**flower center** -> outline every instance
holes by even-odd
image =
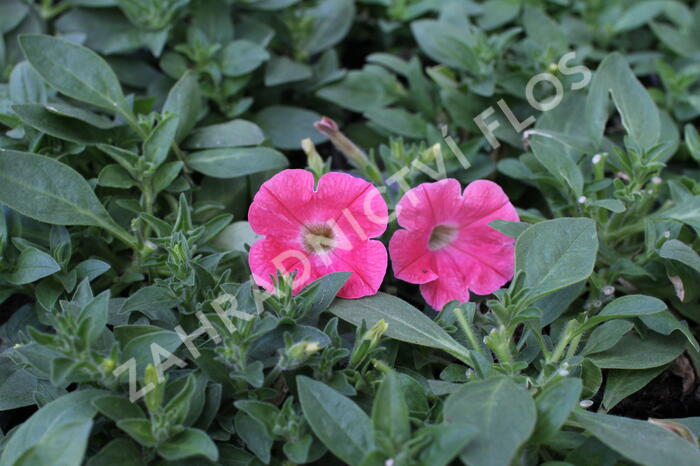
[[[307,252],[312,253],[326,253],[332,250],[334,246],[334,237],[333,230],[328,224],[318,224],[314,225],[308,225],[304,227],[302,242]]]
[[[428,245],[431,250],[439,250],[450,244],[457,236],[458,231],[458,227],[450,225],[437,225],[432,231],[430,235]]]

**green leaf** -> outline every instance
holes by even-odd
[[[133,442],[126,438],[118,438],[111,441],[96,454],[88,460],[86,466],[111,466],[117,464],[121,466],[145,466],[145,461],[141,456],[141,449]]]
[[[499,220],[490,221],[489,226],[498,231],[512,238],[517,239],[519,235],[529,228],[531,224],[524,222],[518,222]]]
[[[110,290],[108,289],[93,298],[83,309],[78,316],[81,323],[81,336],[85,342],[91,343],[95,341],[105,329],[108,319],[110,294]],[[89,321],[87,325],[82,324],[85,320]]]
[[[471,43],[466,42],[469,34],[454,25],[445,21],[427,20],[411,21],[411,29],[416,40],[422,51],[432,59],[442,64],[465,71],[479,72],[479,65],[477,57]]]
[[[364,322],[369,329],[381,318],[389,325],[385,335],[394,339],[415,344],[444,350],[466,363],[471,364],[471,359],[469,351],[452,338],[444,329],[417,309],[399,298],[381,292],[375,295],[355,300],[336,299],[327,311],[359,327]]]
[[[601,312],[587,321],[584,328],[589,328],[607,320],[629,318],[656,314],[662,312],[667,309],[666,304],[658,298],[642,295],[631,294],[617,298],[605,306]]]
[[[609,411],[621,401],[644,387],[656,377],[667,369],[668,365],[661,366],[647,369],[637,370],[618,370],[614,369],[606,371],[606,384],[602,404],[605,410]]]
[[[93,400],[93,404],[100,413],[114,421],[118,421],[124,419],[132,419],[145,418],[145,415],[143,411],[137,403],[133,403],[125,397],[113,395],[104,395]]]
[[[273,146],[280,149],[300,149],[302,139],[309,138],[316,144],[326,141],[328,137],[318,132],[312,124],[322,118],[318,113],[300,108],[287,106],[272,106],[264,109],[258,113],[255,119],[258,125],[262,128],[266,135],[270,140]]]
[[[659,250],[659,255],[663,258],[676,260],[692,268],[698,272],[700,272],[700,255],[687,245],[675,239],[672,239],[665,242]]]
[[[693,333],[689,328],[687,323],[684,321],[680,321],[669,311],[668,310],[651,315],[645,315],[640,317],[643,323],[649,328],[663,335],[669,335],[676,331],[680,331],[687,339],[696,351],[700,351],[700,347]]]
[[[613,32],[618,33],[635,29],[643,25],[664,11],[665,7],[669,5],[669,0],[655,0],[640,2],[632,5],[618,18],[613,27]]]
[[[448,424],[428,425],[417,432],[416,437],[422,434],[426,434],[430,435],[430,442],[421,452],[420,456],[421,464],[433,466],[445,466],[451,463],[458,454],[475,438],[477,431],[473,426],[457,423],[455,424]]]
[[[308,12],[311,18],[315,18],[314,23],[309,27],[310,34],[304,38],[299,45],[299,49],[303,51],[307,56],[310,56],[328,49],[342,40],[350,30],[355,16],[355,5],[353,1],[349,0],[322,0],[317,5]]]
[[[221,67],[223,75],[234,77],[244,75],[256,69],[263,63],[268,60],[270,56],[263,46],[246,40],[236,40],[231,42],[222,50],[221,57]]]
[[[634,326],[634,323],[628,320],[619,319],[606,322],[598,326],[591,332],[581,353],[584,356],[605,351],[616,345],[624,334],[628,333]]]
[[[399,378],[394,371],[390,370],[384,374],[384,378],[375,397],[372,410],[372,421],[374,426],[375,432],[380,432],[390,439],[397,448],[401,446],[410,436],[410,425],[408,409]]]
[[[375,108],[365,112],[365,117],[378,126],[386,131],[411,138],[424,138],[426,134],[427,123],[423,119],[400,108]]]
[[[273,57],[266,66],[264,82],[266,86],[270,87],[288,83],[302,81],[312,77],[313,73],[311,67],[303,63],[297,62],[285,57]]]
[[[226,179],[233,178],[269,170],[279,170],[288,166],[287,158],[279,152],[273,149],[265,147],[256,147],[254,148],[236,148],[214,149],[191,153],[188,157],[188,165],[195,170],[209,176]]]
[[[176,141],[179,142],[185,138],[196,124],[199,116],[201,105],[201,93],[197,78],[197,74],[193,71],[188,71],[179,79],[169,92],[163,107],[163,112],[169,112],[179,116],[179,121],[176,136]]]
[[[117,426],[144,447],[154,447],[157,445],[157,441],[152,432],[151,428],[151,424],[149,420],[142,418],[136,419],[122,419],[116,422]]]
[[[351,71],[341,80],[330,84],[317,91],[316,95],[321,98],[336,104],[344,108],[358,112],[364,112],[373,108],[382,107],[392,103],[393,98],[388,95],[381,81],[377,79],[373,79],[373,74],[365,70],[360,71]]]
[[[542,133],[532,133],[529,138],[531,142],[532,152],[535,157],[540,163],[546,169],[560,182],[562,186],[568,186],[576,199],[583,194],[583,176],[580,169],[569,154],[562,153],[562,146],[555,140],[549,137],[542,136]]]
[[[472,426],[478,430],[475,438],[470,442],[460,456],[464,464],[477,464],[481,466],[497,466],[511,464],[518,450],[531,435],[535,427],[537,413],[534,402],[527,390],[506,377],[498,377],[465,384],[456,392],[448,397],[444,404],[443,415],[446,423],[460,423]]]
[[[700,451],[683,438],[663,428],[644,421],[602,414],[593,413],[577,410],[574,414],[575,420],[599,440],[628,459],[645,466],[688,466],[700,464]]]
[[[195,456],[202,456],[214,462],[218,461],[219,453],[215,443],[205,432],[199,429],[191,428],[186,429],[158,446],[157,450],[158,454],[167,460],[172,461],[188,458]]]
[[[122,189],[128,189],[136,185],[136,181],[126,169],[120,165],[116,164],[108,164],[100,172],[98,176],[98,184],[101,186]]]
[[[80,466],[83,462],[89,435],[93,425],[92,419],[81,419],[75,421],[63,423],[59,428],[51,430],[29,449],[25,451],[15,464],[17,466]]]
[[[663,219],[672,219],[686,224],[700,231],[700,196],[694,196],[683,200],[669,209],[655,212],[651,216],[652,218]]]
[[[601,199],[603,200],[591,201],[589,205],[603,208],[612,212],[616,213],[620,213],[625,211],[626,209],[625,205],[620,200],[614,199]]]
[[[661,366],[675,360],[685,349],[684,338],[674,335],[669,337],[651,333],[643,340],[635,334],[628,334],[622,337],[616,345],[608,350],[587,357],[597,366],[604,369],[644,369]]]
[[[597,146],[601,144],[607,119],[608,93],[612,94],[612,99],[622,119],[622,123],[629,137],[636,146],[643,149],[649,149],[658,142],[661,129],[661,124],[658,110],[654,102],[644,87],[637,79],[622,55],[618,53],[612,53],[603,60],[597,70],[590,85],[586,109],[589,132]]]
[[[117,77],[106,62],[97,54],[85,47],[54,37],[43,35],[22,35],[18,40],[27,59],[41,76],[53,87],[65,95],[111,112],[117,112],[123,115],[131,115],[131,110],[125,99]]]
[[[562,378],[548,385],[536,396],[535,401],[537,412],[537,421],[534,433],[530,441],[537,443],[541,443],[546,441],[557,433],[567,419],[572,411],[578,404],[583,387],[581,379],[569,377],[567,378]]]
[[[154,194],[157,194],[169,187],[177,178],[184,167],[184,163],[180,161],[175,161],[166,163],[160,166],[153,177],[153,190]]]
[[[20,24],[30,10],[30,6],[19,0],[10,0],[0,3],[0,35],[10,31]]]
[[[180,302],[167,288],[155,285],[141,288],[132,294],[121,306],[119,313],[128,313],[136,311],[143,313],[152,319],[162,318],[163,314],[167,313]]]
[[[691,124],[686,124],[684,128],[684,137],[685,143],[692,158],[700,163],[700,135],[695,127]]]
[[[153,360],[152,347],[153,344],[158,345],[165,350],[172,353],[182,344],[182,341],[176,332],[149,325],[122,325],[124,326],[115,327],[114,332],[116,338],[120,343],[122,347],[122,360],[126,361],[133,357],[136,362],[137,374],[142,373],[148,363],[156,364]],[[162,360],[166,358],[161,355]]]
[[[170,150],[171,145],[174,141],[179,125],[179,118],[175,115],[170,114],[161,120],[143,144],[143,153],[145,160],[153,163],[156,167],[161,165],[165,161]]]
[[[14,105],[13,109],[23,123],[51,136],[84,145],[94,145],[110,140],[115,136],[110,131],[102,129],[96,128],[77,119],[72,118],[60,115],[50,111],[48,106],[32,104],[27,104],[23,105]]]
[[[518,237],[516,244],[516,272],[521,271],[526,273],[525,285],[530,288],[530,296],[540,297],[586,279],[591,275],[596,258],[598,246],[595,221],[585,218],[560,218],[535,224],[529,228]]]
[[[296,380],[299,392],[299,397],[304,415],[315,434],[328,449],[340,459],[351,465],[356,465],[360,463],[367,452],[371,451],[374,447],[372,439],[372,426],[369,417],[352,401],[321,382],[316,381],[304,376],[298,376]]]
[[[52,441],[67,426],[74,423],[78,424],[90,421],[96,412],[91,402],[97,397],[104,395],[104,391],[93,389],[85,389],[75,391],[56,399],[45,405],[31,416],[28,420],[21,424],[5,444],[0,459],[0,466],[8,466],[15,465],[21,456],[46,439]],[[80,464],[81,457],[76,464]]]
[[[192,132],[185,142],[185,147],[189,149],[205,149],[225,147],[235,147],[259,145],[264,141],[265,137],[259,126],[249,121],[240,119],[229,121],[229,122],[198,128]]]
[[[60,225],[77,225],[98,226],[114,232],[114,222],[102,205],[85,179],[78,173],[66,165],[44,156],[23,152],[0,150],[0,201],[24,215],[43,222]]]
[[[50,255],[33,247],[29,247],[22,251],[17,261],[16,268],[14,272],[6,276],[6,280],[15,285],[22,285],[35,282],[40,279],[58,272],[61,268],[51,255]]]
[[[266,425],[240,410],[235,416],[234,421],[235,429],[249,450],[253,452],[263,463],[268,464],[271,458],[271,452],[274,440],[267,430]]]
[[[11,100],[16,104],[45,104],[47,101],[47,91],[43,80],[41,77],[28,62],[24,61],[15,66],[10,74],[9,85],[9,91]]]

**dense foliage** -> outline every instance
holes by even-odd
[[[0,0],[0,343],[0,465],[276,464],[427,465],[699,465],[700,408],[696,396],[700,354],[694,328],[700,323],[700,136],[695,128],[700,116],[700,2],[673,0]],[[498,182],[518,211],[520,222],[496,220],[489,225],[515,241],[515,273],[506,288],[434,311],[415,285],[397,279],[390,264],[379,293],[357,299],[336,298],[351,273],[324,274],[297,293],[291,276],[278,275],[273,294],[266,293],[252,280],[247,253],[258,237],[246,220],[250,204],[262,183],[287,167],[309,169],[317,180],[331,170],[351,173],[375,184],[391,212],[408,189],[452,177],[463,187],[480,178]],[[383,245],[401,228],[391,214]],[[651,398],[629,402],[652,385]]]

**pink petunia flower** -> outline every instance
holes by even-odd
[[[249,256],[249,263],[255,282],[270,292],[274,289],[273,279],[279,269],[284,275],[296,271],[293,287],[294,293],[313,280],[333,272],[350,271],[351,275],[337,295],[346,298],[358,298],[376,293],[384,278],[388,261],[385,246],[379,241],[369,239],[380,236],[385,230],[388,218],[387,206],[378,190],[365,180],[343,173],[333,172],[323,175],[314,190],[314,176],[306,170],[288,169],[279,173],[264,183],[256,194],[248,214],[249,223],[254,232],[265,237],[252,244]]]
[[[436,182],[422,184],[408,191],[397,204],[398,223],[403,229],[397,230],[390,240],[389,249],[396,278],[419,285],[424,299],[436,310],[440,310],[451,300],[468,301],[470,290],[479,295],[489,294],[498,289],[512,278],[514,270],[514,240],[492,228],[487,224],[495,219],[518,221],[519,217],[503,190],[492,181],[478,180],[468,185],[462,194],[459,182],[454,179],[446,179]]]

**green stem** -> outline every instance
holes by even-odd
[[[135,251],[139,251],[139,243],[136,238],[135,238],[117,224],[112,222],[106,222],[99,225],[110,232],[128,246]]]
[[[556,346],[550,357],[547,361],[549,363],[557,363],[561,358],[573,334],[573,328],[575,324],[575,320],[570,320],[566,325]]]
[[[465,334],[473,350],[482,355],[481,347],[476,336],[472,327],[467,321],[461,308],[455,308],[454,313],[460,326]]]

